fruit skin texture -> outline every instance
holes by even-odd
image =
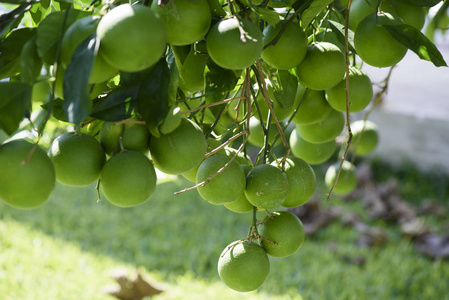
[[[121,207],[131,207],[141,204],[147,200],[155,190],[157,178],[154,168],[150,160],[143,153],[133,150],[126,150],[111,157],[105,164],[100,176],[101,184],[101,189],[108,200],[115,205]]]
[[[324,143],[329,142],[335,139],[342,131],[344,127],[345,123],[345,119],[344,114],[335,110],[332,110],[328,117],[322,121],[314,124],[302,125],[298,124],[296,127],[297,131],[302,138],[310,143]]]
[[[211,14],[209,5],[207,0],[171,0],[163,7],[159,6],[157,1],[153,1],[152,4],[151,9],[157,13],[162,19],[165,22],[167,30],[167,42],[172,45],[189,45],[203,38],[207,33],[211,23]]]
[[[379,138],[376,124],[368,120],[365,122],[362,120],[352,122],[351,126],[351,130],[353,135],[352,140],[352,144],[350,150],[360,156],[364,156],[370,154],[376,147],[378,143]]]
[[[258,245],[254,243],[249,243],[245,241],[236,241],[226,247],[221,254],[218,263],[218,273],[222,281],[231,289],[241,292],[248,292],[258,289],[264,283],[268,276],[270,268],[269,260],[265,251]]]
[[[207,147],[207,143],[202,131],[198,125],[187,119],[183,119],[178,127],[173,131],[168,134],[158,137],[152,136],[150,144],[150,153],[156,168],[167,174],[178,175],[188,171],[198,166],[203,161]]]
[[[308,163],[312,165],[317,165],[325,162],[332,156],[335,151],[336,147],[336,141],[332,140],[328,142],[322,143],[310,143],[303,139],[298,133],[295,128],[291,133],[289,141],[291,149],[293,155],[304,160]]]
[[[298,109],[296,114],[292,120],[296,124],[312,124],[324,120],[330,113],[332,109],[328,102],[326,100],[324,91],[317,91],[309,89],[306,89],[300,85],[299,85],[297,90],[295,102],[295,109],[301,100],[302,98],[302,101]]]
[[[55,173],[53,165],[44,150],[37,146],[27,163],[23,163],[35,145],[23,140],[13,140],[0,146],[0,184],[0,198],[13,207],[23,209],[30,209],[35,208],[47,201],[54,188],[55,182]]]
[[[87,134],[77,134],[73,132],[67,132],[55,139],[52,143],[49,149],[48,154],[54,165],[57,180],[65,185],[74,186],[86,186],[96,181],[99,177],[106,160],[104,150],[95,138]]]
[[[219,205],[232,202],[242,196],[246,185],[245,173],[240,165],[234,160],[222,172],[211,179],[210,182],[203,186],[197,188],[198,192],[203,199],[212,204]],[[198,169],[196,177],[196,184],[200,183],[206,180],[220,169],[231,160],[227,155],[217,153],[209,157],[203,161]]]
[[[277,211],[266,217],[264,219],[259,227],[259,233],[264,239],[262,239],[262,245],[267,254],[274,257],[287,257],[297,252],[302,245],[305,239],[305,233],[303,224],[297,216],[287,211]],[[268,242],[270,241],[275,243]]]
[[[372,66],[381,68],[384,67],[390,67],[398,63],[405,55],[408,49],[396,41],[382,25],[395,25],[402,24],[402,22],[399,18],[388,13],[378,13],[376,22],[376,14],[373,13],[369,15],[360,22],[354,34],[354,45],[357,53],[363,61]]]
[[[264,49],[261,55],[263,60],[272,67],[281,70],[287,70],[296,67],[304,58],[307,52],[308,39],[306,35],[299,25],[300,24],[292,22],[288,25],[275,45],[272,45]],[[269,25],[263,30],[264,39],[263,37],[264,46],[273,40],[281,30],[282,26],[278,24],[277,28]]]
[[[134,150],[139,151],[143,153],[147,153],[149,145],[150,135],[148,128],[144,125],[136,123],[127,123],[115,125],[114,122],[105,122],[102,127],[100,131],[100,142],[103,147],[107,155],[111,156],[115,149],[119,149],[119,140],[123,130],[124,130],[122,140],[123,148],[129,150]],[[135,119],[130,121],[136,121]]]
[[[350,98],[349,112],[353,113],[361,111],[368,106],[373,96],[373,90],[370,78],[362,71],[353,67],[350,67],[349,74],[349,100]],[[326,98],[331,107],[336,110],[342,112],[346,112],[346,79],[343,79],[339,84],[327,90],[326,91]]]
[[[336,85],[341,81],[345,74],[345,59],[343,54],[339,48],[331,43],[323,42],[320,42],[309,45],[306,56],[297,68],[297,73],[300,83],[304,86],[314,90],[324,90],[332,87]]]
[[[241,19],[241,24],[243,28],[248,34],[246,37],[246,42],[241,41],[239,26],[239,19],[232,17],[220,21],[213,25],[209,31],[206,40],[207,50],[212,60],[218,65],[223,68],[237,70],[244,69],[252,65],[261,55],[263,47],[263,36],[257,25],[246,19]]]
[[[314,171],[308,163],[301,159],[296,157],[291,156],[286,159],[285,164],[285,174],[287,178],[288,182],[289,188],[286,198],[281,205],[284,207],[289,207],[291,208],[300,206],[306,203],[313,195],[315,191],[316,185],[316,177]],[[272,163],[272,164],[280,167],[281,159],[279,159]]]
[[[166,48],[167,36],[165,24],[158,15],[153,12],[150,8],[142,5],[136,5],[122,4],[109,11],[100,21],[97,28],[97,35],[100,41],[99,55],[102,55],[109,64],[122,71],[131,72],[135,72],[143,70],[155,64],[162,56]]]
[[[351,193],[355,188],[357,184],[357,179],[354,165],[348,161],[344,161],[340,175],[339,174],[338,182],[332,192],[337,195],[346,195]],[[330,189],[333,185],[336,178],[340,163],[336,163],[331,165],[326,172],[325,177],[325,182],[326,186]]]
[[[282,170],[272,165],[263,164],[255,167],[247,174],[246,182],[245,195],[249,202],[258,208],[263,209],[272,209],[282,204],[286,198],[289,188],[287,177],[282,171]]]

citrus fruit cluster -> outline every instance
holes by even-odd
[[[414,0],[414,7],[402,1],[354,0],[349,8],[344,1],[307,1],[272,0],[268,1],[162,0],[158,1],[95,1],[90,5],[76,2],[55,6],[44,1],[33,3],[21,13],[6,14],[0,42],[0,130],[12,137],[0,145],[0,199],[17,208],[28,209],[38,207],[50,197],[56,181],[69,186],[87,186],[95,183],[106,199],[120,207],[131,207],[143,204],[152,196],[157,184],[157,174],[181,175],[193,183],[181,193],[195,188],[205,201],[236,213],[252,213],[249,236],[233,242],[223,250],[218,262],[218,273],[223,282],[231,288],[243,292],[258,289],[268,277],[270,266],[269,258],[293,255],[304,243],[304,229],[300,219],[287,210],[305,204],[314,195],[317,184],[314,167],[323,164],[327,169],[323,181],[331,193],[342,196],[350,193],[358,185],[353,158],[371,154],[379,140],[377,126],[367,119],[370,109],[376,105],[372,82],[362,68],[365,63],[379,68],[392,67],[402,59],[408,50],[425,41],[420,34],[426,7],[439,2]],[[19,27],[17,22],[25,13],[30,19]],[[36,136],[38,142],[28,142],[22,136]],[[407,44],[398,35],[416,39]],[[419,48],[421,53],[430,48],[427,44]],[[439,59],[434,51],[429,57]]]

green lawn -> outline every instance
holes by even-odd
[[[217,260],[223,248],[231,242],[246,237],[252,214],[235,214],[220,206],[213,206],[200,199],[195,190],[176,196],[172,194],[190,184],[186,181],[180,179],[159,184],[155,193],[148,202],[135,208],[125,209],[114,207],[105,200],[96,203],[95,187],[74,188],[58,185],[51,199],[39,209],[28,211],[17,210],[0,204],[0,299],[63,299],[115,299],[102,293],[102,286],[113,283],[109,275],[110,270],[120,267],[142,267],[146,276],[163,284],[165,292],[153,299],[302,299],[331,299],[449,299],[449,261],[434,261],[426,258],[414,250],[412,244],[401,236],[395,227],[388,228],[389,242],[382,248],[367,249],[358,247],[356,241],[358,234],[354,229],[343,227],[337,222],[308,239],[298,253],[290,257],[281,259],[271,259],[271,270],[267,281],[258,292],[243,294],[231,291],[220,282],[216,269]],[[335,199],[331,202],[350,211],[361,209],[356,202],[344,206],[341,200]],[[363,257],[367,262],[362,266],[348,262],[355,257]]]

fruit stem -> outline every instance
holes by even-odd
[[[101,199],[100,188],[100,179],[98,179],[96,185],[95,190],[96,188],[97,196],[97,203],[99,203]]]

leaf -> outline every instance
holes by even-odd
[[[67,67],[64,78],[63,87],[64,99],[65,99],[63,107],[66,112],[69,123],[81,124],[89,115],[91,110],[91,103],[89,89],[89,75],[91,72],[95,56],[98,50],[99,44],[95,33],[78,45],[72,56],[72,60]]]
[[[33,22],[33,25],[37,26],[45,17],[50,11],[51,10],[48,5],[46,7],[46,3],[45,3],[41,1],[32,5],[31,10],[30,8],[29,13]]]
[[[62,121],[63,122],[68,122],[67,116],[65,111],[63,107],[64,100],[59,98],[57,98],[53,100],[52,109],[52,116],[58,120]],[[49,103],[46,103],[40,106],[44,109],[44,110],[49,111]]]
[[[298,83],[297,77],[286,70],[278,70],[278,86],[276,86],[274,94],[276,98],[282,106],[284,108],[288,108],[293,106],[295,100]]]
[[[226,16],[226,12],[224,10],[222,6],[218,0],[208,0],[209,6],[211,11],[213,15],[220,17],[224,17]]]
[[[276,11],[265,8],[259,7],[255,7],[255,11],[260,15],[258,16],[269,24],[273,26],[277,25],[281,20],[281,16]]]
[[[303,29],[306,29],[312,20],[330,4],[334,1],[332,0],[314,0],[307,9],[305,9],[301,16],[301,24]],[[311,1],[307,1],[307,3],[309,2]]]
[[[0,38],[2,38],[14,28],[16,28],[20,23],[22,19],[25,12],[31,8],[31,4],[30,6],[29,3],[23,3],[18,7],[10,12],[9,13],[0,15]],[[18,3],[13,3],[16,4]]]
[[[53,64],[55,60],[57,44],[63,33],[77,18],[85,16],[89,13],[85,12],[82,12],[72,9],[72,10],[57,12],[59,11],[53,12],[46,17],[39,25],[37,29],[37,38],[36,43],[39,56],[43,59],[45,63]]]
[[[440,0],[397,0],[400,2],[410,5],[414,6],[427,7],[432,7],[442,1]]]
[[[421,59],[431,61],[434,65],[438,67],[443,66],[447,66],[446,62],[437,48],[423,33],[411,25],[403,24],[398,25],[383,25],[396,40],[404,46],[416,53]]]
[[[157,137],[160,137],[160,133],[158,128],[168,114],[170,108],[171,98],[170,100],[171,73],[166,60],[163,57],[152,69],[148,76],[146,77],[141,86],[138,97],[138,110],[146,122],[151,134]]]
[[[231,70],[222,68],[215,64],[212,60],[208,60],[205,71],[205,93],[206,103],[212,103],[223,100],[227,96],[228,92],[232,91],[238,82],[238,78],[235,73]]]
[[[344,45],[345,45],[345,30],[344,25],[339,23],[332,20],[328,20],[328,23],[331,29],[335,34],[340,42]],[[356,53],[356,52],[354,44],[354,32],[350,29],[348,27],[348,45],[349,51],[353,52],[351,53]]]
[[[27,83],[21,82],[0,82],[0,126],[8,135],[12,135],[19,127],[19,125],[25,116],[26,111],[29,107],[31,99],[31,85]]]
[[[138,84],[124,87],[119,87],[110,92],[107,96],[100,99],[94,106],[91,113],[91,117],[102,120],[107,121],[114,122],[130,118],[133,110],[137,107],[137,101],[140,85],[136,85]]]
[[[22,49],[20,57],[20,64],[21,68],[20,71],[21,77],[21,81],[26,82],[33,84],[35,80],[39,75],[41,71],[43,63],[38,55],[36,46],[35,42],[35,38],[29,40],[25,44]]]
[[[22,49],[26,42],[32,38],[35,34],[35,30],[30,28],[24,28],[15,30],[6,38],[0,42],[0,79],[11,77],[15,75],[20,72],[20,54]]]

